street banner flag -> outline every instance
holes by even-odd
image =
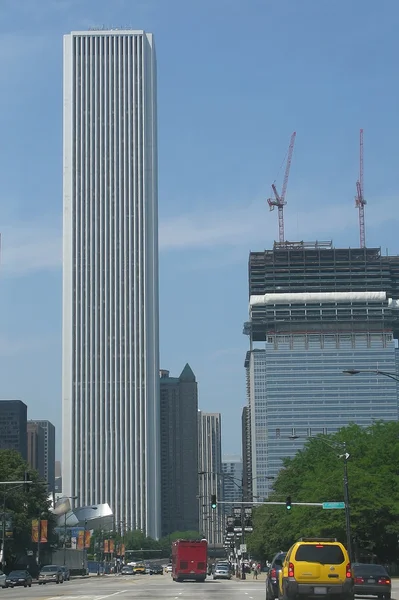
[[[77,549],[80,550],[82,550],[84,545],[84,531],[82,530],[81,529],[78,533]]]
[[[46,520],[41,520],[40,523],[40,542],[43,543],[47,543],[48,525],[48,521]]]
[[[84,533],[85,533],[85,544],[84,542],[85,549],[86,549],[90,548],[91,534],[91,532],[86,530]]]
[[[37,519],[33,519],[35,520],[32,520],[32,542],[37,543],[38,543],[39,539],[39,522]]]
[[[109,553],[109,542],[108,540],[104,540],[104,553],[107,554]]]
[[[112,555],[114,552],[114,540],[109,540],[109,551]]]

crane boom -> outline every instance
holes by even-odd
[[[356,183],[357,194],[355,198],[355,205],[359,211],[359,218],[360,240],[360,247],[363,248],[365,247],[365,226],[364,207],[367,202],[364,197],[364,185],[363,180],[364,176],[363,157],[363,129],[360,129],[360,150],[359,173],[359,178]]]
[[[284,242],[284,223],[283,208],[286,203],[285,198],[288,182],[291,165],[292,158],[296,135],[295,131],[291,136],[290,143],[287,156],[287,160],[281,195],[279,195],[276,187],[274,183],[272,185],[272,189],[275,197],[274,199],[270,198],[267,201],[271,210],[273,210],[276,205],[278,209],[279,233],[279,243]]]

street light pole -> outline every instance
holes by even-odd
[[[344,442],[344,454],[342,455],[344,467],[344,475],[343,479],[344,489],[345,513],[346,529],[347,544],[347,548],[349,556],[351,563],[353,560],[352,550],[351,531],[350,506],[349,492],[348,471],[347,466],[347,462],[349,455],[346,451],[346,445]]]
[[[394,381],[399,382],[399,375],[396,373],[389,372],[376,369],[375,370],[369,369],[360,370],[356,369],[348,369],[342,371],[343,374],[348,375],[368,374],[379,375],[387,377],[393,380]]]

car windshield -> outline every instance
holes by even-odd
[[[382,565],[370,564],[356,564],[353,566],[354,572],[355,574],[370,575],[387,575],[387,573],[385,569]]]
[[[12,571],[10,572],[10,576],[14,576],[23,577],[27,574],[25,573],[27,572],[20,570],[16,571]]]
[[[296,561],[324,564],[342,564],[345,559],[341,548],[337,545],[309,544],[303,544],[298,547],[295,557]]]
[[[58,567],[56,566],[46,566],[42,568],[42,572],[48,572],[57,571],[58,569]]]

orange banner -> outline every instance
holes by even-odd
[[[120,554],[121,556],[125,556],[125,544],[122,544],[121,547]]]
[[[114,552],[114,540],[109,540],[109,551],[112,555]]]
[[[90,548],[91,535],[90,531],[85,531],[85,535],[84,540],[85,540],[84,544],[85,548],[86,549]]]
[[[32,542],[38,543],[39,539],[39,522],[37,519],[33,519],[35,520],[32,520],[32,533],[31,538],[32,536]]]
[[[46,520],[41,520],[40,523],[40,542],[43,543],[47,543],[48,525],[48,521]]]
[[[77,548],[78,550],[82,550],[84,545],[84,531],[82,530],[81,529],[78,533]]]
[[[108,540],[104,540],[104,553],[109,553],[109,542]]]

